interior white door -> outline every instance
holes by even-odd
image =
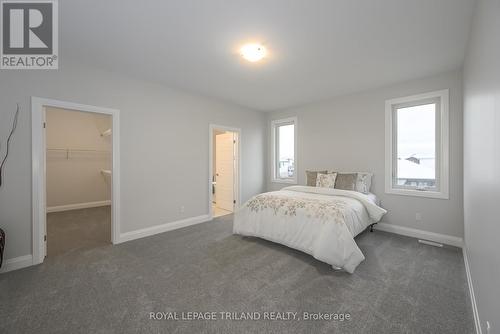
[[[216,135],[216,206],[222,209],[233,212],[234,208],[234,133],[230,132],[227,132],[223,134]]]
[[[46,113],[46,107],[42,107],[43,134],[42,137],[44,150],[43,151],[43,169],[45,176],[43,179],[43,188],[45,191],[42,202],[44,210],[44,219],[45,223],[43,225],[43,236],[44,234],[43,243],[43,258],[47,257],[47,210],[46,179],[47,168],[46,165],[46,138],[47,134],[46,130],[47,126]]]

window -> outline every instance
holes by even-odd
[[[386,101],[386,193],[448,199],[448,90],[435,92]]]
[[[296,142],[297,134],[296,132],[297,118],[289,118],[287,119],[272,121],[272,137],[273,169],[272,180],[273,182],[296,183],[297,179],[296,173],[297,169],[296,164]]]

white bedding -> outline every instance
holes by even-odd
[[[364,230],[371,224],[380,220],[387,211],[378,206],[375,195],[344,190],[301,186],[291,186],[278,191],[260,194],[255,196],[248,201],[235,213],[233,233],[248,236],[255,236],[275,242],[303,251],[319,260],[352,273],[360,262],[364,261],[364,256],[354,240],[355,236]]]

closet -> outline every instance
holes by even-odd
[[[111,240],[111,172],[112,168],[111,117],[107,115],[54,108],[46,108],[46,200],[47,222],[47,256],[54,256],[75,250],[109,244]]]

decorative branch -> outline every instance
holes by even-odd
[[[11,130],[7,139],[6,146],[6,151],[5,155],[0,164],[0,188],[2,184],[2,182],[3,169],[9,154],[10,141],[16,129],[18,120],[19,110],[19,104],[17,104],[17,108],[15,113]]]

